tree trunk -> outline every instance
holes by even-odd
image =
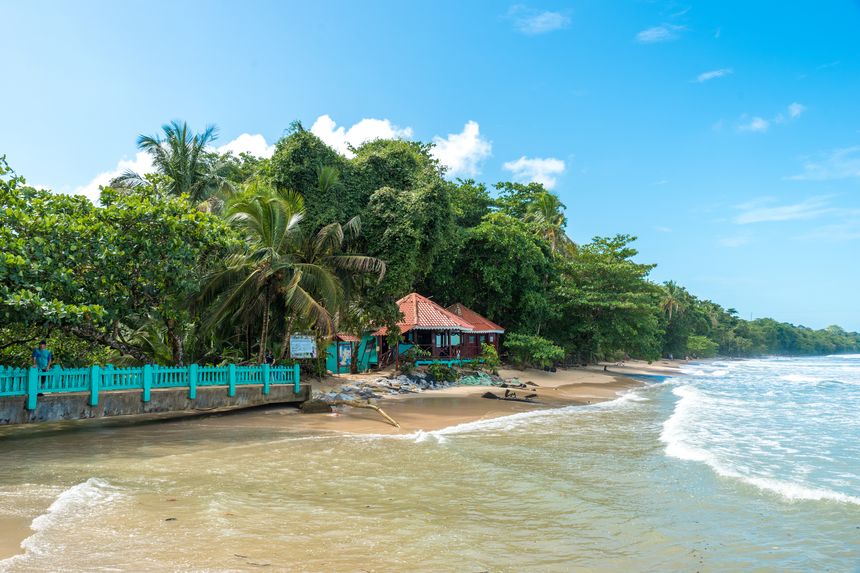
[[[359,408],[373,409],[382,416],[395,427],[399,428],[401,427],[399,423],[387,414],[379,407],[369,402],[363,402],[356,400],[336,400],[329,403],[332,405],[348,405],[352,407]]]
[[[258,363],[262,364],[265,356],[267,339],[267,335],[269,327],[270,313],[270,305],[268,287],[267,288],[264,299],[263,313],[262,326],[260,338],[260,346],[258,356]]]
[[[151,362],[151,357],[140,348],[121,341],[108,334],[105,333],[91,325],[85,325],[79,326],[69,325],[61,328],[67,332],[84,340],[95,342],[119,351],[136,359],[143,363]]]
[[[171,345],[173,361],[174,365],[184,365],[184,346],[182,338],[175,333],[176,321],[173,319],[167,319],[165,321],[168,337]]]
[[[357,358],[358,352],[360,345],[360,341],[358,343],[350,342],[351,352],[350,373],[354,374],[358,373],[358,362]]]
[[[292,315],[288,321],[283,339],[279,357],[280,360],[284,360],[289,349],[289,344],[291,333],[293,321]]]

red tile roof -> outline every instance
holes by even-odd
[[[471,324],[462,318],[444,308],[425,297],[413,292],[398,300],[397,304],[404,317],[402,321],[398,323],[401,333],[407,332],[414,329],[445,330],[461,330],[468,331],[472,330]],[[374,335],[383,335],[387,334],[387,329],[382,328]]]
[[[457,303],[447,308],[447,310],[465,320],[472,326],[472,330],[477,333],[504,333],[505,329],[501,326],[493,322],[465,306],[461,303]]]
[[[361,340],[360,338],[353,335],[341,332],[336,333],[336,338],[344,342],[360,342]]]

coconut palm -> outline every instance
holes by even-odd
[[[137,142],[138,149],[147,152],[151,157],[155,171],[166,177],[165,192],[174,195],[188,195],[193,203],[202,203],[224,194],[230,185],[226,178],[220,175],[218,165],[207,149],[217,138],[217,127],[209,126],[201,133],[193,134],[186,123],[174,120],[162,127],[163,136],[139,135]],[[111,187],[124,188],[132,188],[151,184],[140,174],[128,170],[110,182]]]
[[[660,303],[660,307],[667,316],[668,320],[672,320],[673,315],[683,313],[684,309],[684,301],[686,293],[683,287],[678,286],[674,281],[669,281],[663,284],[663,297]]]
[[[244,239],[245,245],[227,258],[222,266],[208,277],[202,295],[203,301],[211,301],[215,304],[205,326],[210,329],[229,324],[247,327],[259,320],[259,339],[258,361],[262,362],[269,343],[273,309],[282,311],[286,319],[281,355],[285,354],[293,319],[312,328],[324,336],[330,336],[334,329],[332,314],[343,298],[344,285],[355,274],[374,273],[381,278],[386,268],[379,259],[343,252],[348,237],[355,236],[361,227],[357,218],[342,226],[335,222],[314,233],[305,232],[300,226],[304,213],[304,203],[301,195],[291,192],[278,192],[257,183],[253,188],[227,204],[226,220]]]
[[[564,228],[567,222],[563,212],[565,207],[554,193],[544,192],[538,194],[530,204],[526,216],[527,220],[537,225],[543,237],[549,244],[554,254],[573,254],[576,250],[576,245],[565,233]]]

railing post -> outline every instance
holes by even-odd
[[[105,380],[103,386],[109,389],[113,385],[114,381],[113,364],[107,364],[104,369]]]
[[[153,366],[149,364],[145,364],[143,367],[143,387],[142,402],[149,402],[151,398],[151,389],[153,378]]]
[[[27,397],[26,406],[28,410],[35,410],[37,405],[37,400],[39,380],[39,372],[37,368],[31,366],[28,371],[27,384]]]
[[[300,366],[298,362],[293,365],[293,370],[294,394],[298,394],[300,390]]]
[[[228,396],[233,397],[236,393],[236,368],[235,364],[230,364],[228,367]]]
[[[261,370],[262,382],[263,386],[262,391],[263,395],[268,395],[270,392],[270,366],[267,362],[261,365]]]
[[[98,405],[99,391],[99,386],[101,373],[99,365],[92,365],[90,372],[90,395],[89,404],[92,408]]]
[[[188,366],[189,388],[189,399],[193,400],[196,399],[197,390],[198,374],[198,365],[195,363]]]

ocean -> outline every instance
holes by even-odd
[[[531,412],[401,436],[353,436],[296,430],[282,411],[269,410],[151,424],[79,424],[55,429],[4,429],[0,434],[0,523],[30,523],[22,554],[0,561],[0,571],[155,571],[450,571],[454,572],[687,571],[860,571],[860,355],[709,362],[685,366],[685,376],[655,381],[612,402]]]

